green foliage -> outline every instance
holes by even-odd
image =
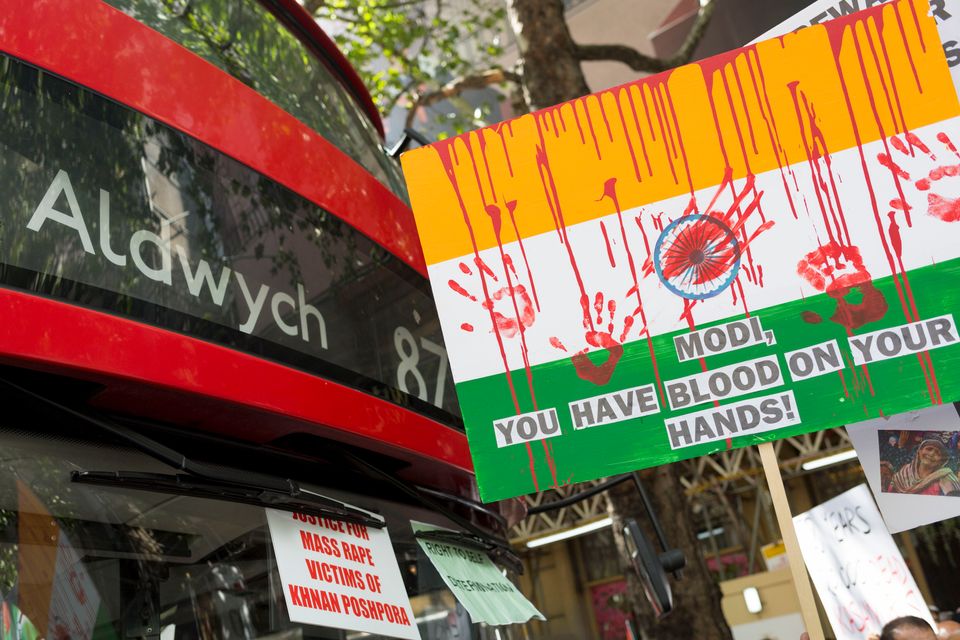
[[[456,1],[446,0],[327,0],[307,3],[307,7],[330,31],[337,44],[356,69],[369,89],[381,113],[387,115],[397,106],[408,109],[414,106],[420,96],[456,79],[492,67],[503,52],[500,31],[506,23],[506,9],[501,0]],[[445,101],[445,110],[436,116],[441,127],[457,132],[478,126],[488,114],[489,108],[474,109],[463,100]]]
[[[373,126],[324,63],[311,54],[304,44],[256,0],[106,0],[109,4],[148,25],[251,87],[311,127],[361,164],[379,180],[397,193],[404,194],[403,180],[394,162],[378,150],[379,138]]]

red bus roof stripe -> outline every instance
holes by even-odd
[[[426,267],[412,214],[407,206],[364,169],[319,134],[247,86],[162,35],[99,0],[0,0],[0,50],[89,88],[186,133],[266,175],[336,215],[426,276]]]
[[[468,472],[473,472],[465,434],[425,417],[376,397],[288,367],[221,346],[120,317],[21,292],[0,288],[0,305],[5,311],[4,329],[0,334],[0,355],[4,360],[106,376],[227,401],[328,427],[444,462]]]

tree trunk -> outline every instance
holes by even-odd
[[[590,93],[577,56],[576,47],[565,20],[563,0],[509,0],[508,5],[510,17],[519,42],[519,52],[522,66],[520,70],[526,102],[532,110],[548,107]]]
[[[708,569],[697,538],[689,502],[684,495],[677,464],[661,466],[643,473],[644,482],[655,512],[667,537],[667,544],[684,552],[687,564],[679,580],[668,574],[673,596],[674,611],[661,621],[655,620],[635,572],[629,562],[622,534],[623,518],[634,517],[658,552],[662,552],[635,485],[631,482],[622,483],[610,490],[611,512],[614,522],[614,535],[625,566],[630,602],[641,638],[660,640],[688,640],[695,637],[699,640],[731,640],[731,634],[720,607],[721,592]]]

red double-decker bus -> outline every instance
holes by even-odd
[[[357,638],[368,634],[290,622],[263,507],[338,517],[355,512],[349,504],[384,515],[419,630],[424,638],[508,638],[510,632],[472,624],[416,544],[410,519],[459,530],[511,571],[513,562],[505,538],[516,502],[493,509],[478,504],[469,456],[419,244],[396,162],[383,150],[380,118],[362,83],[325,34],[294,0],[6,0],[0,3],[0,377],[0,568],[1,637],[90,639]]]

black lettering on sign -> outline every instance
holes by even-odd
[[[561,434],[560,426],[556,409],[551,408],[544,410],[517,415],[493,421],[494,433],[498,448],[557,436]]]
[[[828,11],[832,18],[836,18],[854,13],[861,10],[860,3],[856,0],[842,0],[834,7],[828,8]]]
[[[931,11],[938,24],[951,18],[953,15],[946,10],[946,0],[930,0]]]
[[[794,381],[798,381],[827,374],[844,368],[844,364],[837,340],[831,340],[790,352],[784,354],[791,377]]]
[[[960,342],[960,338],[952,314],[880,330],[857,336],[850,336],[848,339],[855,365],[861,365],[952,345]]]
[[[642,386],[584,399],[569,403],[570,413],[575,430],[615,423],[656,413],[660,410],[654,385],[649,384]]]
[[[772,345],[776,343],[775,336],[771,330],[764,330],[758,315],[750,318],[739,320],[679,335],[674,338],[674,344],[678,358],[681,362],[727,352],[760,344]]]
[[[666,381],[665,386],[668,402],[673,411],[715,400],[742,395],[782,384],[783,378],[776,355],[730,365],[681,378]]]
[[[749,433],[756,433],[791,426],[800,422],[800,418],[796,410],[796,403],[792,390],[769,396],[751,399],[670,418],[664,422],[671,448],[675,449],[712,442]]]
[[[955,40],[949,40],[942,43],[949,67],[953,67],[960,63],[960,44]]]

